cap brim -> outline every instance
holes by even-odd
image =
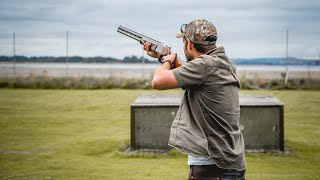
[[[185,34],[180,32],[181,33],[178,33],[176,34],[176,38],[181,38],[185,36]]]

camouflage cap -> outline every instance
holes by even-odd
[[[216,43],[217,35],[217,31],[214,25],[210,22],[204,19],[196,19],[187,24],[185,24],[181,26],[181,32],[176,35],[177,38],[187,37],[191,42],[199,44],[214,44]],[[209,40],[207,38],[209,37],[214,37]]]

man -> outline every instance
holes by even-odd
[[[169,141],[169,145],[188,155],[188,165],[190,165],[189,179],[244,179],[246,166],[244,151],[244,141],[239,126],[240,109],[239,102],[239,90],[240,84],[236,74],[236,70],[235,66],[227,56],[223,47],[216,47],[217,31],[213,24],[203,19],[197,19],[181,26],[181,32],[177,34],[177,38],[183,38],[184,48],[184,52],[188,63],[177,68],[173,69],[173,65],[177,59],[177,54],[175,53],[162,57],[162,65],[155,71],[152,83],[153,88],[160,90],[176,88],[180,87],[185,90],[184,96],[176,116],[172,124]],[[144,44],[144,48],[151,57],[159,58],[159,54],[149,50],[152,43],[148,42]]]

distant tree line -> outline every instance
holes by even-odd
[[[146,58],[142,57],[143,56],[139,57],[132,55],[134,56],[128,57],[123,58],[125,59],[118,59],[111,57],[103,57],[99,56],[95,57],[88,57],[74,56],[68,57],[68,62],[90,63],[143,63],[141,62],[149,63],[153,63],[157,61],[152,61]],[[22,56],[15,56],[16,63],[17,62],[21,62],[19,63],[28,62],[34,62],[41,63],[45,62],[49,63],[50,62],[66,62],[66,57],[41,56],[38,57],[34,56],[30,57]],[[0,56],[0,62],[13,62],[13,57],[11,56]]]
[[[235,64],[241,64],[262,65],[320,65],[320,60],[312,59],[314,60],[308,59],[302,59],[291,57],[287,58],[289,59],[283,58],[263,58],[241,59],[232,59]],[[143,63],[141,62],[150,63],[157,63],[157,59],[150,60],[144,57],[138,57],[133,55],[132,57],[128,56],[123,59],[119,59],[111,57],[104,57],[98,56],[94,57],[90,57],[72,56],[68,58],[68,61],[74,63],[74,62],[85,63]],[[32,62],[42,63],[45,62],[66,62],[66,57],[39,56],[25,57],[27,56],[16,56],[15,58],[17,63]],[[13,62],[13,56],[0,56],[0,62]]]
[[[320,65],[320,60],[312,59],[303,59],[292,57],[288,57],[288,59],[286,58],[261,58],[243,59],[233,59],[233,62],[235,62],[235,64],[242,64],[247,65],[245,64],[252,65]]]

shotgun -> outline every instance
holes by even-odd
[[[165,44],[161,42],[151,38],[143,35],[134,31],[124,27],[120,25],[117,30],[117,32],[118,32],[133,39],[137,41],[142,45],[147,42],[151,42],[152,43],[150,48],[151,50],[160,54],[160,56],[158,59],[158,60],[161,64],[162,60],[162,57],[167,55],[171,54],[171,48]],[[174,68],[178,67],[186,63],[181,59],[178,56],[177,59],[174,63]]]

